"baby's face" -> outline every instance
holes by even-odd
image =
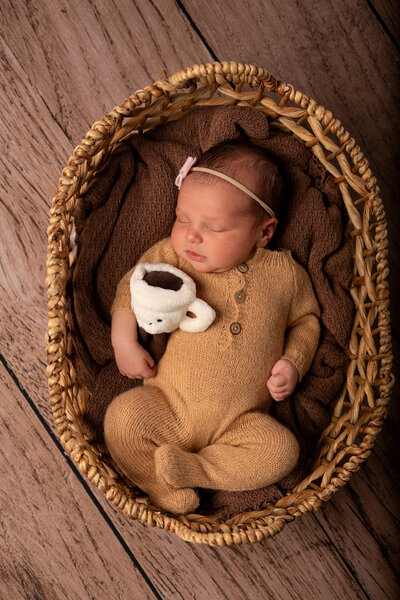
[[[257,247],[263,247],[274,231],[275,224],[268,229],[269,233],[265,235],[265,224],[256,225],[255,218],[249,211],[249,201],[243,193],[233,186],[218,183],[210,186],[188,176],[184,181],[179,193],[176,211],[176,220],[171,233],[172,246],[178,255],[189,262],[199,272],[222,272],[228,270],[250,258]],[[276,223],[276,219],[269,219],[266,214],[266,221],[272,221]]]

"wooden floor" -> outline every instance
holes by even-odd
[[[278,536],[259,544],[220,548],[185,543],[173,534],[131,521],[113,507],[79,474],[57,440],[48,399],[45,338],[47,311],[45,280],[48,211],[62,167],[91,124],[134,91],[154,81],[163,68],[168,74],[195,63],[228,59],[262,66],[332,110],[361,146],[380,185],[388,219],[394,351],[399,356],[399,166],[399,5],[393,0],[263,0],[69,0],[2,0],[0,7],[0,145],[0,295],[0,394],[0,599],[32,599],[217,599],[394,599],[399,596],[398,477],[399,398],[396,389],[387,421],[371,456],[352,480],[318,511],[287,525]]]

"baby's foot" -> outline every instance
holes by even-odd
[[[158,495],[150,495],[151,502],[156,506],[168,512],[176,514],[185,514],[194,512],[200,503],[199,497],[193,489],[188,488],[184,489],[181,489],[169,491]]]
[[[154,455],[156,472],[158,477],[165,480],[171,486],[177,488],[186,488],[197,487],[196,481],[198,480],[199,474],[198,472],[201,468],[197,457],[194,453],[186,451],[176,446],[165,444],[157,448]]]

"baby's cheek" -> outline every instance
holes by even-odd
[[[179,226],[180,225],[176,222],[171,232],[171,244],[173,249],[179,257],[180,256],[181,256],[183,237],[184,239],[184,234]]]
[[[171,231],[171,241],[173,249],[176,251],[175,246],[176,241],[178,234],[177,228],[176,226],[176,222],[175,222]]]

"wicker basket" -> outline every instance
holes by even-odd
[[[48,377],[52,411],[62,443],[83,474],[105,494],[108,500],[131,517],[157,527],[173,531],[184,540],[219,546],[261,541],[281,531],[286,523],[307,512],[318,508],[345,484],[369,454],[385,417],[393,383],[388,291],[387,233],[384,210],[376,182],[360,149],[332,113],[288,84],[277,80],[263,68],[229,62],[191,66],[138,91],[94,124],[63,169],[51,210],[48,238],[47,286],[49,299],[48,346]],[[198,514],[174,517],[149,504],[148,500],[126,488],[96,448],[85,440],[80,427],[80,418],[86,407],[88,392],[79,381],[72,365],[66,356],[66,283],[74,257],[70,247],[71,218],[78,198],[87,191],[101,164],[127,135],[156,127],[160,124],[177,119],[194,106],[235,105],[263,111],[269,117],[271,126],[294,135],[310,149],[327,171],[333,175],[341,193],[351,223],[354,248],[354,277],[351,294],[356,309],[349,347],[349,362],[346,385],[336,403],[330,423],[320,438],[312,471],[290,494],[261,511],[241,514],[225,522]]]

